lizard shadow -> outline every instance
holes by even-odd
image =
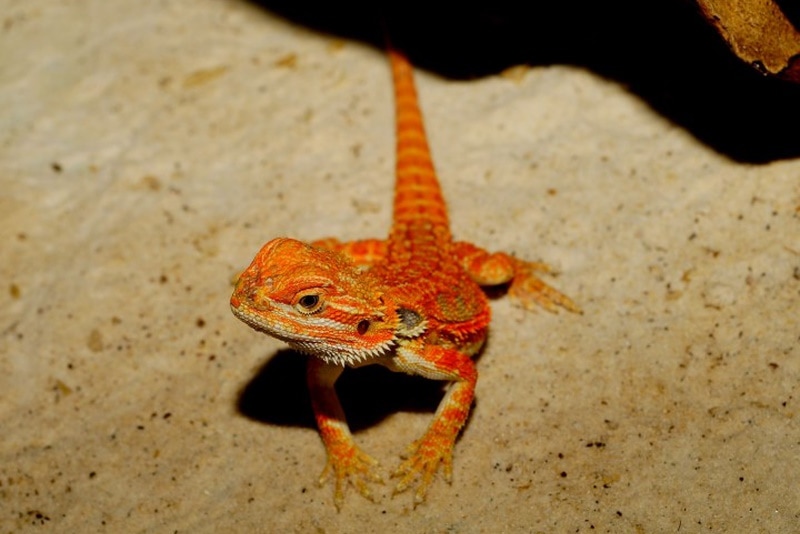
[[[316,3],[293,0],[249,0],[249,2],[290,22],[326,34],[361,42],[383,50],[388,32],[393,43],[405,51],[415,66],[452,79],[469,79],[496,74],[515,65],[547,66],[568,65],[584,68],[622,85],[653,109],[715,151],[737,162],[764,163],[779,159],[800,157],[800,146],[790,125],[800,123],[800,86],[765,76],[736,57],[713,28],[703,20],[694,2],[668,0],[601,2],[596,1],[504,3],[453,6],[449,4],[386,2],[374,5],[356,2]],[[785,10],[797,25],[800,10]]]
[[[446,383],[389,371],[378,364],[346,370],[336,382],[336,388],[350,427],[353,432],[374,426],[392,414],[400,412],[434,413],[443,395]],[[239,412],[247,418],[271,425],[316,428],[305,376],[305,356],[289,349],[282,349],[266,361],[256,374],[239,392],[237,406]]]

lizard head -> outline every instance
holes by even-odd
[[[320,249],[293,239],[277,238],[264,245],[250,265],[240,276],[230,301],[234,315],[253,328],[284,341],[297,350],[318,357],[327,362],[341,365],[356,364],[385,353],[395,344],[397,331],[402,328],[402,319],[390,304],[384,301],[373,278],[338,252]]]

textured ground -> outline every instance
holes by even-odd
[[[314,485],[325,455],[311,422],[300,357],[235,320],[228,309],[231,279],[265,241],[280,234],[303,238],[381,236],[388,230],[392,181],[393,120],[388,68],[379,49],[304,29],[255,6],[231,1],[3,1],[0,37],[0,233],[2,245],[0,315],[0,532],[370,532],[793,532],[800,526],[800,386],[800,159],[747,165],[718,153],[618,83],[578,66],[549,65],[461,83],[421,72],[418,79],[433,148],[457,236],[555,265],[561,274],[552,282],[584,306],[584,316],[525,313],[501,299],[495,303],[492,336],[481,358],[476,407],[456,451],[453,485],[435,484],[425,505],[412,510],[410,494],[391,498],[386,488],[378,505],[350,493],[343,512],[335,513],[331,488]],[[429,421],[440,393],[439,385],[366,369],[351,373],[340,386],[359,441],[389,469]]]

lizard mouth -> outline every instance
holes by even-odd
[[[240,320],[255,330],[265,334],[277,337],[278,333],[275,329],[271,328],[267,322],[266,322],[254,312],[239,302],[235,303],[231,302],[231,307],[232,313]]]
[[[329,364],[348,366],[359,365],[369,360],[390,355],[396,343],[396,334],[376,344],[370,345],[364,343],[356,345],[338,339],[326,338],[321,338],[317,335],[301,334],[297,328],[293,329],[280,323],[266,321],[261,315],[240,302],[239,307],[231,305],[232,313],[240,320],[255,330],[285,342],[294,350],[320,359]]]

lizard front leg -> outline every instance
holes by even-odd
[[[423,502],[433,478],[441,465],[448,484],[452,479],[452,455],[456,439],[465,423],[471,409],[477,377],[477,370],[471,358],[454,348],[431,345],[425,346],[421,340],[414,340],[399,348],[397,356],[392,362],[392,367],[396,370],[423,376],[430,379],[455,381],[451,386],[440,403],[432,422],[423,436],[411,444],[406,458],[395,471],[392,476],[400,479],[393,493],[403,492],[417,483],[414,499],[415,506]]]
[[[345,367],[326,363],[314,357],[310,357],[307,367],[307,377],[313,409],[319,432],[327,452],[327,462],[319,480],[320,485],[324,485],[330,475],[334,476],[334,503],[339,511],[344,503],[344,484],[351,483],[366,499],[375,500],[368,485],[369,482],[382,483],[382,479],[376,471],[378,462],[359,448],[355,443],[346,421],[344,413],[334,388],[334,383]]]

